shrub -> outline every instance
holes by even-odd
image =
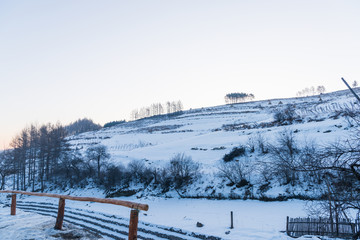
[[[250,176],[251,174],[254,170],[254,166],[248,161],[250,160],[243,160],[245,161],[241,161],[235,162],[237,161],[227,163],[225,162],[221,162],[219,168],[219,176],[230,181],[230,183],[228,186],[232,185],[231,186],[236,184],[237,187],[242,187],[248,185],[250,182]]]
[[[274,118],[276,122],[282,123],[286,121],[290,122],[294,121],[297,117],[297,113],[296,115],[294,106],[290,105],[288,105],[284,108],[279,108],[275,110],[274,114]]]
[[[182,153],[182,154],[179,153],[170,160],[170,163],[168,167],[168,172],[170,173],[170,177],[172,182],[173,183],[175,188],[178,189],[189,184],[198,177],[199,173],[199,164],[193,161],[191,157],[186,155]]]
[[[133,182],[138,183],[142,183],[146,185],[147,185],[153,180],[155,176],[153,172],[150,168],[146,167],[144,161],[142,160],[132,160],[128,165],[128,176]]]
[[[277,145],[269,145],[270,151],[270,157],[272,160],[270,164],[271,171],[277,176],[280,181],[280,183],[287,184],[291,183],[293,186],[298,179],[299,172],[294,170],[299,166],[299,162],[300,152],[297,141],[296,141],[294,133],[290,129],[286,129],[280,132],[275,143]]]
[[[104,184],[105,190],[106,188],[108,190],[112,188],[123,184],[124,177],[125,173],[125,170],[123,166],[121,165],[117,166],[113,165],[109,165],[106,170],[104,175],[105,175]]]
[[[172,184],[172,179],[170,175],[171,174],[167,172],[167,169],[163,168],[164,169],[160,169],[160,171],[156,172],[156,183],[159,183],[163,193],[169,191]]]
[[[234,147],[230,153],[226,154],[225,154],[223,158],[224,162],[229,162],[234,160],[234,158],[245,155],[245,153],[246,151],[244,146],[240,146],[238,147]]]

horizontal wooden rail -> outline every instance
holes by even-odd
[[[47,193],[43,193],[29,192],[24,191],[4,190],[0,190],[0,193],[6,193],[19,194],[37,196],[59,198],[78,201],[85,201],[103,203],[118,205],[130,208],[139,210],[148,211],[149,207],[147,204],[134,203],[134,202],[120,200],[112,199],[97,198],[91,197],[79,197],[67,195],[51,194]]]
[[[60,230],[62,229],[63,222],[65,209],[65,199],[77,201],[86,201],[111,204],[127,207],[132,209],[130,215],[129,231],[128,240],[136,240],[137,238],[138,218],[140,210],[148,211],[149,207],[147,204],[143,204],[126,201],[111,199],[98,198],[88,197],[79,197],[67,195],[52,194],[46,193],[41,193],[21,191],[9,190],[0,190],[0,193],[12,193],[11,211],[11,215],[16,215],[16,194],[21,194],[26,195],[46,197],[57,198],[59,199],[58,215],[57,216],[56,223],[54,228]]]

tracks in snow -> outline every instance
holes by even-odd
[[[107,214],[81,209],[73,208],[66,206],[65,213],[64,222],[70,223],[84,228],[99,234],[109,239],[122,240],[127,240],[129,223],[129,219]],[[174,228],[161,226],[143,222],[140,221],[138,225],[138,240],[190,240],[222,240],[218,237],[210,236],[189,232]],[[41,202],[19,201],[17,203],[17,208],[29,212],[34,212],[38,214],[55,217],[57,216],[58,206],[54,204]]]

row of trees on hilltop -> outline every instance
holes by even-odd
[[[228,104],[238,103],[242,102],[249,101],[253,100],[255,98],[254,94],[250,93],[251,94],[240,92],[242,93],[230,93],[225,95],[225,102]]]
[[[301,97],[312,96],[319,94],[323,94],[326,90],[324,86],[320,85],[315,88],[314,86],[313,86],[305,88],[300,91],[299,90],[296,94],[297,97]]]
[[[164,114],[168,114],[181,111],[183,110],[183,105],[181,101],[180,100],[178,101],[173,101],[171,102],[169,101],[164,104],[158,103],[151,104],[150,106],[138,109],[132,110],[130,118],[133,120],[149,117]]]
[[[93,122],[93,120],[86,118],[82,118],[84,119],[79,119],[74,122],[70,123],[69,125],[65,126],[66,131],[68,135],[72,135],[90,131],[94,131],[98,130],[102,128],[102,126]]]

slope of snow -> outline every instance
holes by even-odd
[[[354,97],[345,91],[321,95],[322,102],[318,96],[303,98],[283,99],[226,105],[209,108],[191,110],[185,111],[181,114],[168,117],[164,115],[125,123],[109,128],[105,128],[95,132],[89,132],[69,137],[69,142],[72,146],[84,149],[97,144],[102,144],[107,146],[114,162],[126,164],[135,159],[147,159],[150,163],[167,161],[177,153],[184,153],[191,156],[194,160],[207,165],[212,165],[235,146],[246,143],[250,136],[259,132],[263,134],[269,141],[273,140],[278,132],[285,128],[299,129],[298,139],[310,138],[320,142],[328,142],[348,135],[348,123],[344,117],[334,118],[329,118],[338,111],[342,111],[347,107],[351,108],[356,107]],[[286,107],[290,103],[305,122],[284,126],[276,126],[262,127],[259,125],[273,122],[274,111]],[[234,131],[230,131],[226,127],[232,125],[236,127]],[[225,150],[211,150],[219,147],[225,147]],[[317,123],[311,119],[320,119]],[[324,131],[332,131],[324,135]]]
[[[168,163],[172,157],[179,153],[183,153],[201,165],[202,179],[193,184],[192,188],[187,189],[187,196],[209,196],[209,188],[216,188],[216,195],[210,197],[227,197],[234,193],[238,196],[243,196],[243,190],[239,189],[221,188],[225,184],[215,175],[218,171],[219,164],[223,156],[228,153],[235,147],[241,145],[247,145],[250,139],[257,137],[260,133],[267,143],[274,143],[281,132],[286,129],[295,133],[296,141],[301,145],[307,142],[314,142],[320,145],[325,145],[350,136],[352,125],[344,113],[346,109],[359,109],[355,99],[348,91],[341,91],[318,96],[287,99],[277,99],[219,106],[185,111],[177,114],[156,116],[126,123],[92,132],[85,133],[69,137],[69,142],[72,147],[84,151],[89,147],[99,144],[106,145],[111,156],[110,162],[125,165],[134,160],[142,160],[149,166],[156,168],[161,167]],[[287,194],[291,190],[292,195],[311,195],[315,197],[320,194],[317,189],[301,189],[292,189],[272,185],[273,189],[266,194],[271,197]],[[293,108],[301,120],[288,124],[281,124],[274,121],[274,112],[289,107]],[[254,166],[260,166],[262,161],[267,160],[265,156],[256,152],[247,156]],[[254,195],[261,183],[259,177],[255,173],[251,176],[255,182]]]

